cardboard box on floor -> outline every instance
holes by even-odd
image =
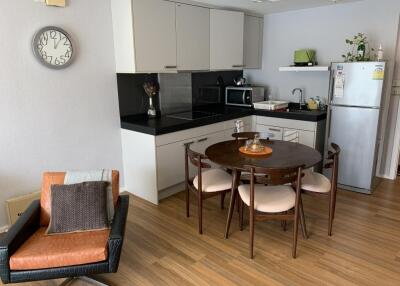
[[[40,192],[35,192],[25,195],[13,198],[6,200],[6,208],[8,216],[10,226],[16,222],[17,220],[29,206],[34,200],[40,199],[40,193],[42,192],[38,191]]]

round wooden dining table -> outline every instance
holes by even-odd
[[[245,166],[253,166],[265,168],[281,168],[294,167],[303,165],[304,169],[310,168],[320,163],[322,159],[321,153],[312,148],[302,144],[277,140],[260,140],[262,144],[272,149],[272,153],[268,155],[250,155],[244,154],[239,151],[240,147],[245,145],[245,140],[229,140],[211,145],[206,149],[205,154],[209,160],[221,166],[232,170],[233,179],[232,186],[232,191],[225,233],[225,238],[228,238],[230,225],[237,194],[237,188],[240,182],[241,172],[245,170]],[[307,236],[304,217],[302,213],[300,219],[302,224],[303,236]]]

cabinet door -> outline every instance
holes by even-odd
[[[266,125],[257,124],[256,127],[257,132],[268,132],[273,134],[273,137],[270,138],[273,140],[283,140],[283,128],[274,126],[270,126]]]
[[[245,14],[244,21],[244,68],[249,69],[260,69],[262,65],[262,55],[263,33],[263,18],[246,15]]]
[[[136,72],[167,72],[176,71],[177,62],[176,51],[176,32],[175,27],[176,23],[175,10],[175,3],[162,0],[133,0],[133,15],[135,56]]]
[[[210,9],[201,7],[177,3],[176,6],[176,21],[177,43],[177,56],[178,70],[208,70],[210,66]]]
[[[312,148],[315,148],[315,141],[314,136],[315,138],[315,132],[308,131],[302,130],[291,129],[285,128],[284,131],[283,136],[283,140],[286,141],[294,142],[302,144],[308,146]]]
[[[244,66],[243,61],[243,44],[244,22],[244,13],[224,10],[210,9],[210,69],[215,70],[222,70],[243,69]]]
[[[184,181],[185,172],[184,161],[184,144],[190,142],[194,143],[194,139],[189,139],[184,141],[176,142],[169,144],[156,147],[157,169],[157,189],[162,190],[182,182]]]

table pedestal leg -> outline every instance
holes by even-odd
[[[233,169],[232,172],[232,188],[230,201],[228,214],[226,226],[225,235],[225,239],[227,239],[229,235],[229,230],[232,218],[233,212],[234,212],[235,202],[237,194],[237,190],[240,180],[241,171],[237,170],[238,169]]]

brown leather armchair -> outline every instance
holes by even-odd
[[[52,184],[63,184],[65,172],[46,172],[43,176],[41,199],[33,202],[20,218],[9,230],[6,235],[0,242],[0,276],[3,284],[61,278],[68,278],[67,281],[92,274],[117,272],[123,241],[129,204],[129,195],[119,195],[119,171],[112,171],[112,188],[115,211],[111,229],[86,232],[62,234],[50,236],[45,235],[45,231],[49,223],[50,215],[50,188]]]

